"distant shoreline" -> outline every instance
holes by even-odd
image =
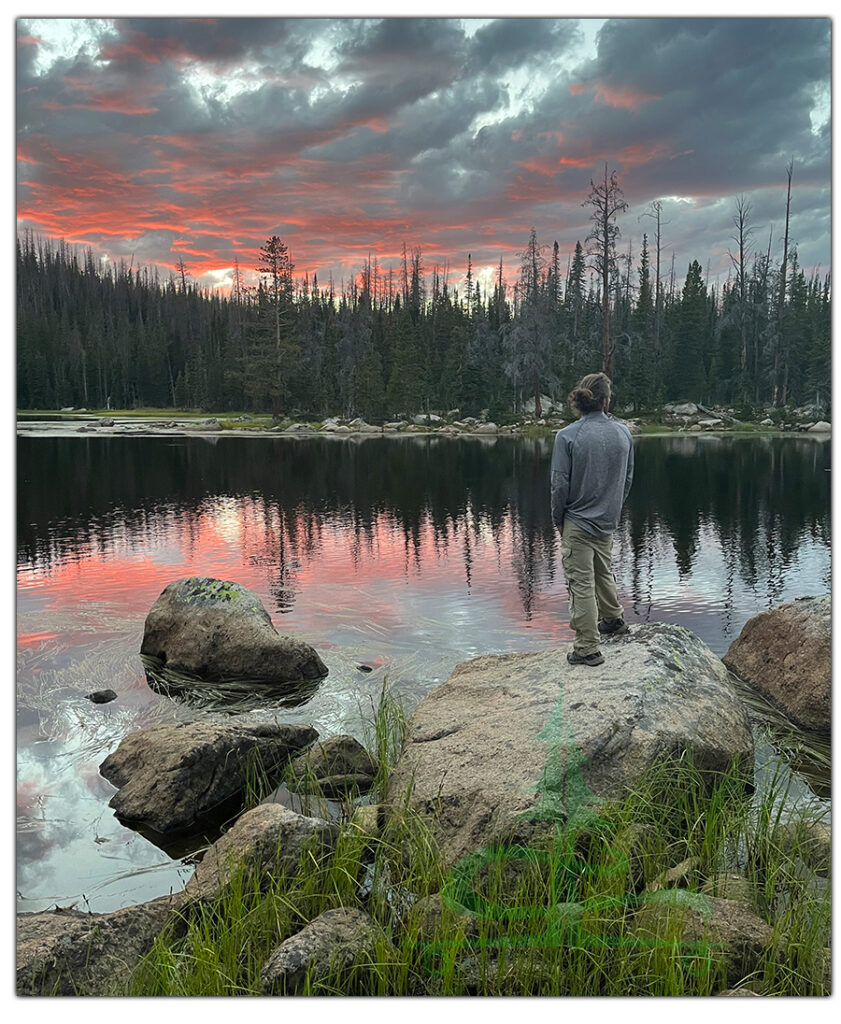
[[[361,428],[331,425],[323,426],[316,421],[294,423],[284,428],[272,427],[270,417],[255,417],[242,423],[222,414],[187,414],[167,415],[161,411],[120,413],[96,412],[79,412],[75,411],[16,412],[16,432],[18,436],[39,437],[205,437],[259,437],[359,439],[374,437],[401,438],[422,437],[494,440],[501,438],[539,439],[552,437],[569,422],[560,420],[544,423],[529,422],[503,425],[489,431],[488,424],[478,422],[472,427],[457,427],[447,423],[424,425],[410,424],[401,428],[363,424]],[[814,432],[801,429],[795,424],[789,429],[750,423],[743,423],[705,427],[700,430],[690,430],[683,426],[650,422],[640,418],[634,436],[638,438],[708,435],[746,437],[808,437],[820,440],[830,440],[832,431]]]

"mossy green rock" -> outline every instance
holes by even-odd
[[[326,676],[327,669],[318,654],[309,644],[290,636],[277,634],[267,611],[256,594],[235,582],[203,577],[188,577],[168,584],[147,615],[140,653],[157,660],[164,669],[210,682],[248,681],[276,686]]]

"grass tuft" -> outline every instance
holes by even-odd
[[[707,996],[731,987],[746,987],[765,995],[824,995],[829,993],[830,883],[809,867],[810,828],[821,815],[808,807],[797,812],[794,829],[786,815],[791,774],[780,772],[756,796],[740,768],[713,775],[702,771],[686,756],[657,764],[623,801],[603,801],[585,825],[569,830],[562,823],[529,846],[499,845],[476,851],[449,870],[426,818],[413,808],[408,793],[375,834],[343,821],[336,850],[322,858],[304,857],[292,878],[271,872],[267,885],[242,868],[234,885],[214,903],[187,917],[185,935],[172,930],[158,938],[123,995],[258,995],[260,970],[278,944],[328,908],[355,907],[364,910],[382,927],[383,939],[370,953],[325,975],[309,972],[299,995]],[[708,915],[712,902],[706,894],[724,872],[744,877],[749,908],[771,925],[771,945],[750,961],[727,954],[716,942],[683,937],[685,915]],[[386,685],[369,724],[369,750],[380,766],[376,796],[381,797],[405,735],[405,715]],[[653,912],[656,928],[643,926]]]

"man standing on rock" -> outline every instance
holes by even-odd
[[[553,521],[562,535],[562,561],[569,592],[570,627],[575,631],[573,650],[566,655],[569,664],[595,666],[605,662],[599,647],[600,634],[612,635],[629,632],[618,597],[611,562],[613,535],[618,526],[621,510],[630,490],[633,476],[633,445],[630,431],[607,414],[611,396],[611,381],[603,372],[585,376],[569,396],[570,405],[580,419],[556,434],[551,465],[551,509]]]

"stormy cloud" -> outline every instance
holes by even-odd
[[[474,267],[496,267],[501,258],[511,275],[533,226],[542,242],[568,252],[588,233],[586,198],[591,178],[615,168],[630,208],[620,222],[623,249],[638,249],[651,224],[643,215],[653,199],[662,202],[664,261],[674,258],[680,275],[693,258],[726,277],[736,198],[750,200],[756,245],[782,240],[787,163],[794,161],[791,235],[804,268],[830,266],[830,19],[502,19],[396,18],[238,19],[123,19],[19,19],[17,51],[18,227],[64,240],[112,260],[133,258],[171,273],[182,259],[202,284],[225,284],[235,263],[252,271],[260,245],[275,232],[288,244],[298,271],[349,279],[370,254],[386,268],[400,261],[403,245],[422,248],[426,267],[449,265],[457,279],[471,252]]]

